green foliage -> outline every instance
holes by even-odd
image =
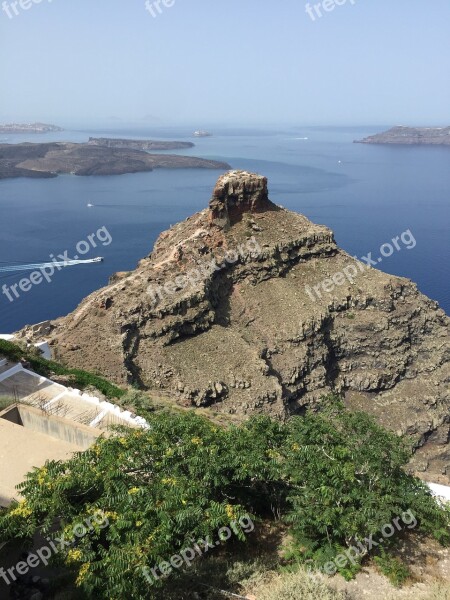
[[[25,352],[21,349],[19,345],[10,342],[5,340],[0,339],[0,355],[2,355],[14,362],[20,361],[24,356]]]
[[[313,560],[319,567],[330,559],[330,550],[336,555],[341,547],[355,546],[357,541],[379,532],[383,525],[391,523],[394,518],[409,510],[414,514],[422,530],[434,536],[442,543],[450,543],[449,526],[450,522],[449,513],[442,510],[434,500],[427,486],[418,479],[406,474],[403,468],[409,457],[409,451],[397,436],[379,427],[370,416],[364,413],[353,413],[345,411],[341,405],[334,403],[318,414],[309,413],[304,418],[294,417],[287,425],[288,433],[284,463],[286,474],[290,482],[289,500],[292,507],[287,518],[292,524],[294,538],[305,560]]]
[[[450,513],[440,508],[425,485],[401,469],[410,456],[398,437],[379,428],[368,415],[351,413],[330,401],[322,412],[294,418],[285,424],[261,416],[240,425],[223,429],[192,413],[148,413],[149,430],[122,430],[116,437],[99,439],[93,447],[65,462],[52,462],[28,475],[20,489],[25,501],[0,518],[0,538],[30,538],[38,526],[47,534],[64,515],[61,527],[65,532],[100,508],[108,517],[109,527],[89,534],[79,541],[71,563],[78,571],[77,582],[87,596],[101,599],[152,598],[152,589],[142,574],[142,567],[159,564],[200,538],[217,535],[217,530],[247,513],[263,518],[281,518],[290,523],[293,542],[290,562],[308,562],[319,566],[331,561],[359,539],[364,539],[408,510],[412,511],[421,530],[434,535],[443,543],[449,542]],[[353,576],[359,566],[347,566],[340,571],[347,578]]]
[[[16,399],[12,398],[13,397],[0,396],[0,411],[1,411],[16,403]]]
[[[54,361],[44,359],[34,347],[24,349],[20,345],[10,342],[4,340],[0,340],[0,354],[12,361],[17,362],[21,360],[27,360],[35,372],[45,377],[49,377],[53,373],[57,375],[66,375],[70,376],[74,385],[82,389],[89,386],[93,386],[107,397],[111,399],[116,398],[121,398],[126,392],[106,380],[94,374],[78,369],[69,369]]]
[[[388,554],[383,549],[379,555],[373,559],[381,571],[390,581],[395,587],[400,587],[410,576],[410,570],[398,557],[394,557]]]
[[[148,411],[154,411],[155,407],[152,402],[150,398],[146,393],[139,390],[133,388],[120,398],[120,405],[127,408],[132,410],[140,415]]]

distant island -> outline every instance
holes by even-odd
[[[195,144],[191,142],[169,141],[141,140],[106,138],[97,138],[89,137],[89,145],[100,146],[111,148],[132,149],[137,150],[148,151],[152,150],[155,151],[181,149],[193,148]]]
[[[81,176],[102,175],[116,175],[128,173],[145,172],[151,171],[157,168],[201,168],[227,170],[231,168],[227,163],[187,156],[168,154],[151,154],[141,149],[135,149],[127,147],[128,140],[123,140],[126,147],[111,147],[94,143],[42,143],[0,144],[0,179],[21,177],[40,178],[55,177],[59,174],[72,174]],[[149,145],[157,142],[149,141]],[[121,140],[115,140],[118,144]]]
[[[23,124],[19,124],[13,123],[11,124],[0,124],[0,134],[7,134],[34,133],[38,133],[59,132],[64,130],[58,126],[41,123]]]
[[[450,127],[441,128],[433,127],[410,127],[398,126],[392,128],[388,131],[367,137],[361,140],[355,140],[355,143],[374,144],[418,145],[450,145]]]

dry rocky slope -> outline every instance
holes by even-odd
[[[445,483],[450,475],[449,319],[435,302],[422,295],[412,281],[367,268],[337,247],[331,230],[269,201],[266,178],[248,172],[232,171],[219,178],[208,208],[161,234],[151,254],[140,262],[135,271],[115,274],[108,286],[88,296],[72,314],[50,323],[40,334],[26,328],[21,335],[34,338],[46,335],[58,359],[73,367],[95,370],[118,383],[136,382],[145,387],[169,395],[183,405],[209,406],[213,410],[241,416],[261,411],[282,418],[318,404],[322,396],[332,391],[344,394],[348,405],[374,414],[379,422],[399,433],[409,433],[422,449],[416,455],[416,468]],[[348,280],[314,300],[304,289],[340,272],[349,265],[357,266],[359,271],[352,285]]]

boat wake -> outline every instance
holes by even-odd
[[[20,264],[4,266],[0,266],[0,273],[5,273],[25,271],[30,271],[54,268],[62,268],[84,264],[98,263],[103,261],[103,257],[97,257],[97,258],[81,260],[75,260],[57,261],[28,264]]]

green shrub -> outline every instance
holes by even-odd
[[[390,581],[395,587],[400,587],[410,576],[410,570],[398,557],[394,557],[388,554],[383,549],[379,556],[374,557],[374,561],[381,571]]]
[[[100,439],[93,447],[65,462],[51,462],[31,473],[19,488],[26,502],[0,518],[0,539],[31,538],[38,526],[46,533],[53,531],[54,523],[64,514],[63,528],[81,522],[96,509],[104,510],[110,521],[108,528],[85,537],[79,545],[75,566],[78,571],[78,583],[87,597],[152,599],[152,589],[143,576],[141,568],[165,561],[198,539],[216,535],[218,529],[245,514],[253,514],[256,527],[259,518],[283,518],[290,524],[294,550],[290,562],[307,562],[320,566],[330,561],[359,539],[374,534],[404,511],[411,510],[417,520],[417,528],[434,535],[444,543],[449,542],[450,513],[439,506],[425,485],[401,469],[410,456],[400,439],[380,428],[368,415],[349,413],[337,404],[317,414],[311,413],[283,424],[266,417],[253,418],[241,425],[223,429],[192,413],[149,413],[149,430],[124,430],[115,437]],[[399,566],[391,564],[390,574],[400,582],[402,573]],[[347,577],[353,576],[356,566],[340,571]],[[288,600],[290,584],[280,590]]]
[[[4,356],[8,359],[14,362],[17,362],[22,359],[25,353],[18,345],[5,340],[0,339],[0,355]]]
[[[0,396],[0,411],[1,411],[16,403],[16,399],[12,398],[13,397]]]
[[[120,406],[128,408],[137,413],[141,415],[145,412],[150,411],[154,411],[155,407],[152,402],[150,398],[146,393],[136,389],[132,389],[120,398]]]
[[[299,552],[304,560],[311,560],[318,566],[322,566],[345,548],[357,545],[357,541],[379,533],[382,527],[408,511],[413,513],[422,531],[432,535],[443,544],[450,544],[450,512],[439,507],[426,484],[406,473],[403,468],[410,456],[409,450],[399,437],[383,429],[368,414],[347,412],[340,404],[334,404],[317,414],[310,413],[303,417],[293,417],[286,426],[288,432],[282,461],[285,477],[290,483],[289,501],[291,506],[288,517]]]

